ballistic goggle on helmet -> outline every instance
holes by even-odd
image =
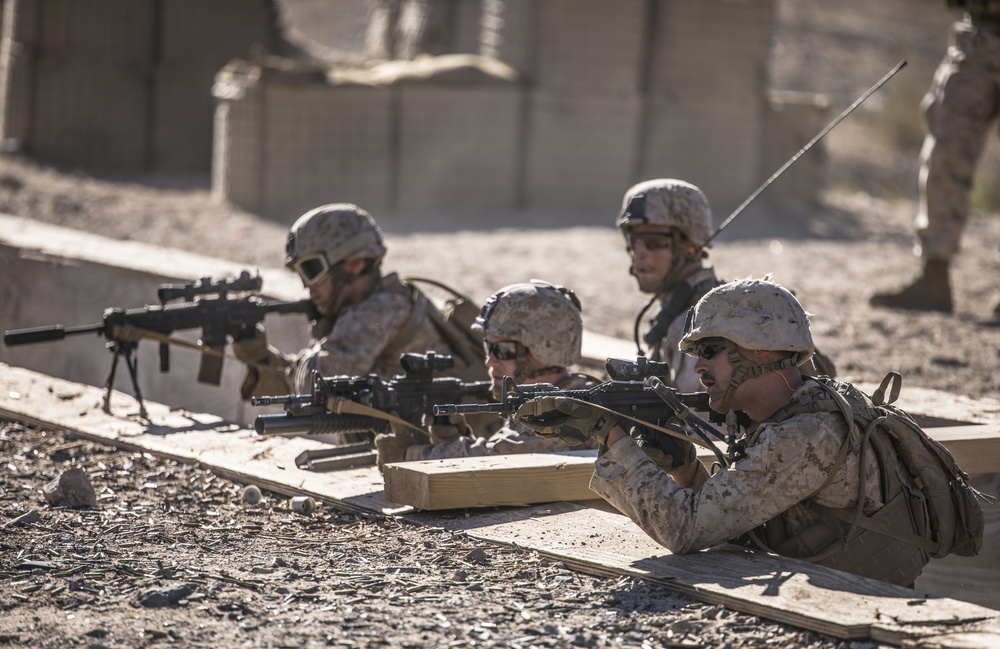
[[[571,289],[534,279],[529,282],[510,285],[501,289],[489,298],[472,327],[484,336],[490,334],[496,337],[520,343],[540,362],[551,367],[567,367],[580,362],[583,325],[580,301]]]
[[[673,179],[655,179],[639,183],[630,188],[624,196],[621,210],[616,220],[616,226],[627,236],[630,229],[638,225],[657,225],[675,228],[685,235],[691,242],[699,246],[704,246],[709,243],[712,233],[712,214],[707,198],[699,188],[685,181]]]
[[[313,209],[299,217],[291,227],[287,238],[285,264],[297,272],[305,285],[311,285],[325,278],[336,264],[350,258],[368,258],[380,260],[386,253],[382,232],[369,213],[353,204],[341,203],[326,205]]]
[[[689,313],[684,335],[679,345],[681,351],[691,355],[697,355],[699,341],[724,339],[746,349],[793,352],[791,365],[799,366],[813,355],[815,348],[810,329],[808,314],[790,291],[770,280],[746,278],[718,286],[702,297]]]

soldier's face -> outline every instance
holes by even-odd
[[[523,384],[537,383],[538,379],[526,378],[522,381],[516,378],[517,366],[516,347],[518,343],[488,333],[485,338],[486,348],[486,364],[490,378],[493,382],[492,390],[495,397],[500,398],[502,394],[503,376],[511,376]],[[527,361],[529,366],[536,368],[542,367],[541,363],[531,355],[529,350]]]
[[[310,299],[316,307],[317,311],[322,315],[330,315],[336,312],[339,307],[338,296],[334,284],[334,276],[329,274],[324,278],[308,287]]]
[[[721,338],[710,338],[698,342],[698,357],[694,367],[695,373],[699,374],[699,378],[710,398],[710,407],[718,412],[726,412],[720,407],[732,377],[733,368],[730,363],[725,341]]]
[[[669,271],[674,260],[673,248],[675,232],[672,228],[664,226],[645,225],[632,228],[627,232],[627,249],[631,257],[632,269],[641,292],[652,293],[656,291]]]

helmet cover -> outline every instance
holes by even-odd
[[[707,198],[701,190],[694,185],[681,180],[671,179],[655,179],[639,183],[630,188],[625,194],[621,211],[616,220],[616,226],[624,232],[629,228],[643,224],[667,226],[679,229],[693,244],[706,247],[712,234],[712,214]]]
[[[356,205],[345,203],[323,205],[307,212],[297,219],[290,229],[287,242],[285,263],[290,266],[301,257],[322,252],[331,266],[349,258],[368,258],[381,259],[386,252],[382,233],[370,214]]]
[[[800,365],[810,358],[815,350],[809,324],[809,316],[791,292],[768,279],[747,278],[720,285],[703,296],[689,312],[686,330],[680,344],[680,350],[694,356],[697,342],[704,339],[718,337],[726,339],[745,349],[794,352],[797,356],[794,365]]]
[[[564,287],[533,279],[528,283],[518,283],[502,288],[488,299],[472,328],[485,336],[489,334],[505,339],[517,341],[526,347],[535,358],[547,366],[568,367],[579,362],[581,357],[583,323],[580,303],[574,292]]]

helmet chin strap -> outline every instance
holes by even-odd
[[[321,313],[312,328],[312,337],[321,338],[329,334],[337,320],[342,309],[337,307],[337,303],[345,289],[352,283],[360,278],[370,270],[367,266],[359,275],[348,270],[342,262],[331,269],[331,288],[330,297],[326,304],[318,306],[327,312]]]
[[[535,379],[553,373],[561,372],[562,368],[554,366],[549,366],[537,368],[531,366],[528,357],[528,349],[519,343],[517,357],[515,361],[515,369],[514,378],[517,383],[523,383],[528,379]]]
[[[695,247],[691,250],[688,240],[682,236],[677,236],[672,246],[673,263],[648,300],[638,313],[634,322],[633,335],[638,357],[646,355],[639,340],[639,333],[643,318],[649,310],[662,296],[671,292],[683,280],[682,271],[693,261],[704,255],[704,248],[699,246]],[[630,264],[629,273],[633,276],[637,275],[634,264]]]
[[[797,355],[793,355],[780,360],[761,364],[751,362],[739,352],[735,343],[727,339],[726,344],[729,362],[733,369],[728,387],[723,399],[721,407],[724,413],[732,410],[736,390],[740,384],[746,380],[758,377],[766,373],[779,371],[796,365]]]

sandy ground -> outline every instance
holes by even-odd
[[[0,525],[0,646],[41,648],[182,647],[569,647],[837,647],[871,649],[874,643],[845,643],[697,601],[630,578],[613,579],[585,576],[527,550],[487,545],[461,534],[321,508],[309,517],[292,512],[285,500],[267,492],[259,503],[250,504],[241,497],[243,488],[203,470],[0,421],[0,513],[5,524],[28,507],[39,515],[33,524]],[[93,509],[48,506],[38,493],[41,486],[72,466],[87,466],[99,503]]]

